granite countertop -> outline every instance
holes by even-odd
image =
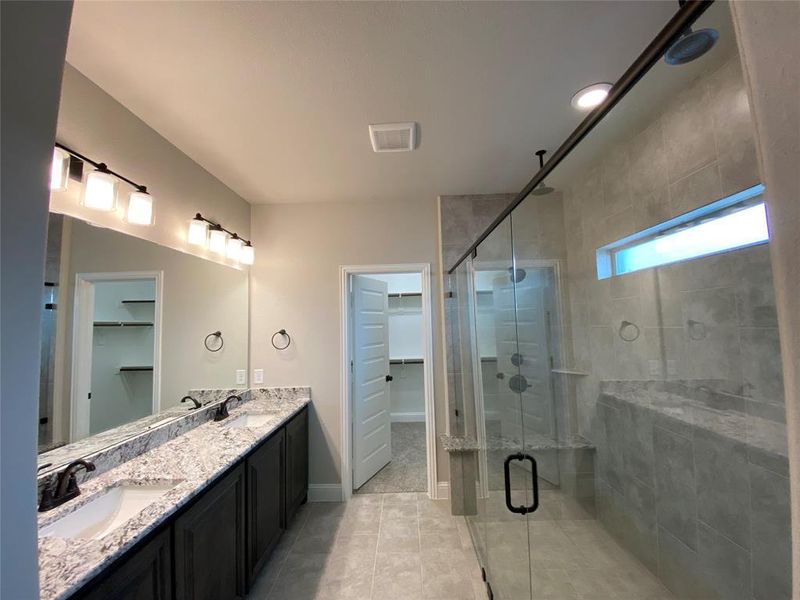
[[[603,383],[601,391],[607,397],[640,406],[687,425],[703,429],[724,437],[744,443],[753,448],[785,459],[788,454],[786,424],[746,412],[747,406],[743,398],[738,399],[729,395],[731,406],[726,406],[718,402],[709,404],[691,396],[693,392],[676,385],[650,385],[646,383],[610,381]],[[713,399],[724,395],[714,394]]]
[[[255,396],[251,400],[230,411],[230,417],[222,422],[210,421],[101,475],[81,484],[82,495],[52,511],[38,514],[40,528],[86,503],[107,489],[122,484],[178,482],[162,496],[124,524],[100,539],[68,539],[49,537],[39,537],[40,600],[53,600],[67,597],[169,517],[310,402],[310,395],[293,398],[278,398],[264,394]],[[270,415],[268,422],[260,427],[235,429],[224,426],[244,413]]]

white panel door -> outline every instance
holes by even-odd
[[[391,460],[390,398],[387,377],[389,372],[388,283],[363,276],[353,276],[353,397],[354,401],[353,442],[353,487],[357,490]]]

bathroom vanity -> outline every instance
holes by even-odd
[[[173,439],[81,484],[82,495],[53,510],[40,514],[39,558],[41,599],[130,599],[134,598],[216,600],[243,598],[300,506],[306,501],[308,486],[308,388],[293,388],[289,394],[281,390],[249,390],[248,399],[231,410],[230,416],[220,422],[210,420]],[[117,513],[128,511],[127,519],[117,517],[113,524],[97,522],[106,505],[117,503]]]

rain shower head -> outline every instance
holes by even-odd
[[[665,53],[664,59],[667,64],[672,65],[681,65],[686,64],[702,56],[710,50],[714,46],[718,39],[719,35],[715,29],[709,28],[700,29],[693,32],[690,26],[670,47]],[[683,6],[688,0],[679,0],[679,6]]]
[[[700,57],[706,53],[714,46],[718,39],[719,35],[716,29],[706,28],[694,31],[690,29],[685,33],[666,51],[664,59],[667,64],[672,65],[682,65],[690,62]]]
[[[543,180],[530,193],[538,196],[550,194],[554,191],[554,188],[547,186]],[[540,170],[543,168],[544,160],[543,158],[547,151],[543,149],[535,153],[539,158]]]

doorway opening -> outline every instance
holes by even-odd
[[[159,353],[160,349],[162,272],[120,272],[116,273],[79,273],[76,277],[73,346],[72,350],[71,439],[80,439],[158,412],[160,405]]]
[[[435,430],[433,400],[432,333],[429,265],[376,265],[367,267],[342,267],[342,432],[343,496],[345,500],[353,493],[384,493],[427,492],[433,499],[436,495],[435,450]]]

